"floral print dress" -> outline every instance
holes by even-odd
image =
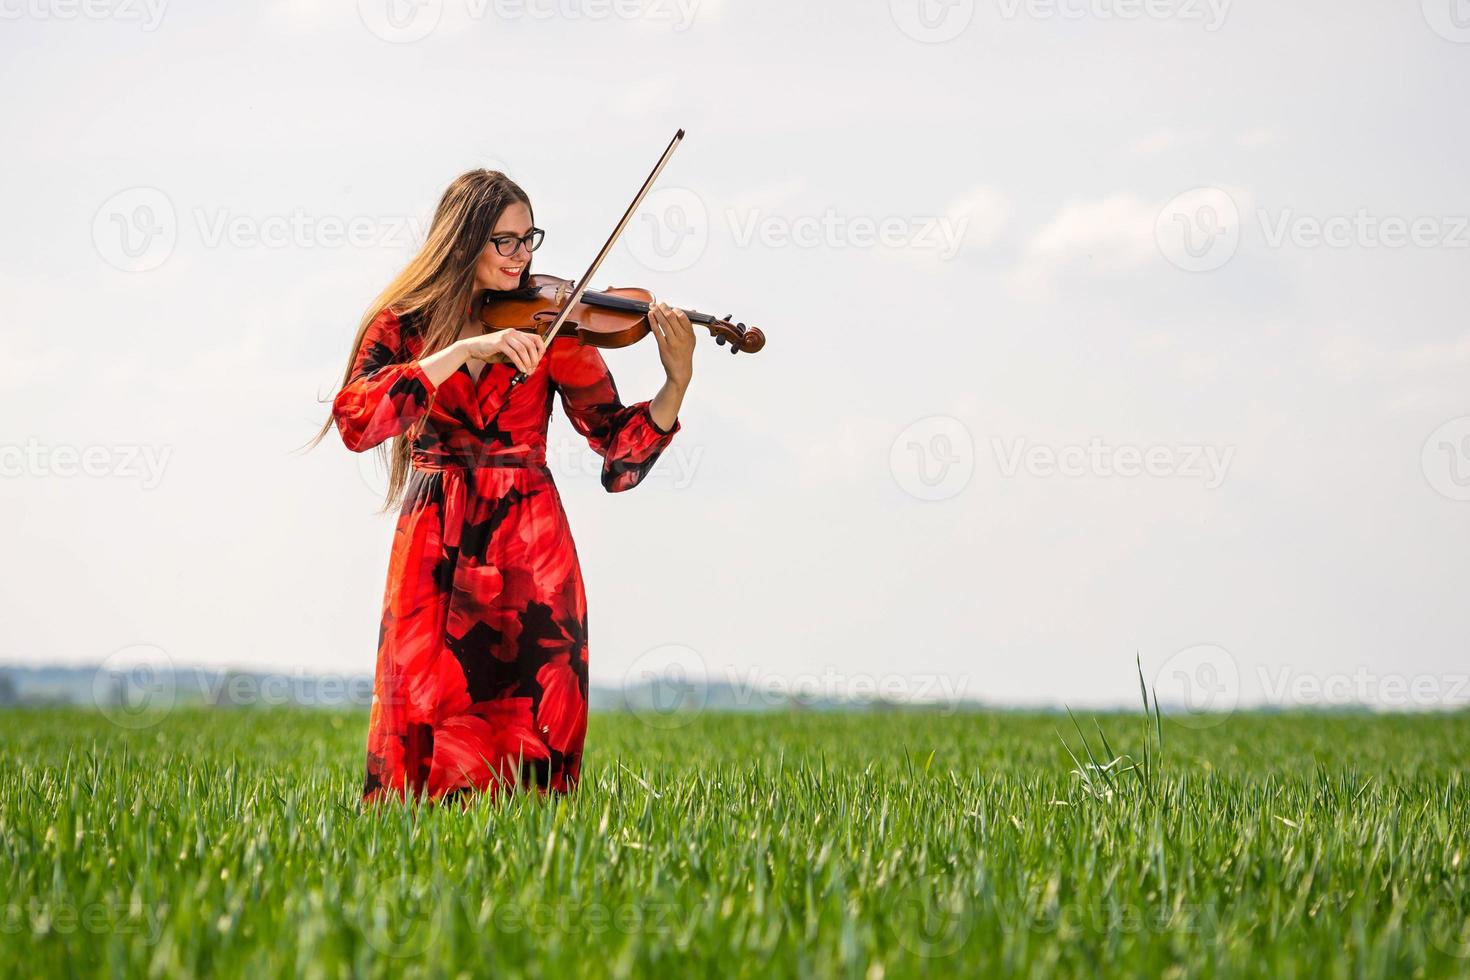
[[[417,362],[424,346],[416,315],[383,311],[373,320],[356,355],[351,379],[334,398],[333,415],[345,446],[363,452],[396,435],[410,438],[412,469],[393,538],[378,640],[363,800],[428,796],[432,800],[499,789],[516,781],[560,793],[574,789],[580,775],[587,721],[588,635],[583,578],[562,502],[546,462],[546,433],[555,394],[573,426],[603,458],[601,483],[608,492],[628,491],[642,480],[682,425],[662,432],[650,417],[648,400],[624,406],[599,350],[565,336],[554,339],[527,380],[511,388],[514,364],[484,364],[477,379],[463,366],[436,388]]]

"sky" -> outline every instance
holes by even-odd
[[[366,304],[409,259],[446,184],[476,166],[504,170],[530,193],[545,239],[535,269],[574,279],[583,272],[678,127],[688,134],[592,285],[648,287],[661,300],[761,327],[766,350],[734,357],[702,335],[676,441],[640,487],[607,495],[596,481],[598,461],[556,408],[549,451],[583,564],[593,683],[614,684],[678,666],[718,680],[919,698],[947,694],[1003,705],[1129,706],[1137,700],[1138,662],[1164,701],[1203,708],[1356,702],[1429,710],[1470,702],[1470,384],[1470,125],[1470,6],[1462,0],[1328,3],[1323,0],[878,0],[810,5],[758,0],[274,0],[254,5],[161,0],[0,0],[1,197],[0,288],[7,313],[0,369],[3,663],[89,664],[151,651],[171,662],[321,673],[372,671],[394,514],[380,512],[383,476],[335,436],[300,452],[325,418]],[[653,397],[663,378],[652,340],[605,354],[625,403]]]

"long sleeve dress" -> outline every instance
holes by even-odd
[[[572,425],[603,458],[601,485],[611,493],[636,487],[681,427],[678,419],[667,433],[654,424],[647,400],[624,406],[600,352],[567,336],[554,339],[527,380],[512,389],[513,364],[485,364],[477,380],[465,365],[436,387],[417,363],[425,343],[415,315],[384,310],[368,327],[349,381],[334,398],[333,415],[346,448],[359,453],[399,434],[410,438],[412,470],[395,529],[383,602],[368,736],[364,802],[385,796],[442,798],[521,783],[560,793],[574,789],[580,776],[587,719],[588,637],[583,578],[561,499],[546,463],[546,436],[554,395],[558,395]]]

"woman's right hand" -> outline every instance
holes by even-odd
[[[521,373],[528,375],[533,372],[545,349],[545,342],[538,333],[505,328],[479,336],[461,339],[457,342],[464,351],[467,359],[472,358],[491,363],[514,363]]]

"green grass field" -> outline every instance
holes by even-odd
[[[1144,717],[1100,716],[1110,747],[1140,764],[1094,771],[1068,718],[997,713],[707,714],[670,729],[629,714],[594,714],[582,789],[568,800],[523,795],[469,808],[359,813],[365,714],[283,710],[177,710],[152,727],[129,731],[83,710],[25,709],[0,713],[0,829],[5,897],[0,974],[22,976],[626,976],[763,976],[1058,975],[1348,977],[1470,975],[1469,716],[1242,715],[1200,731],[1165,720],[1143,773]],[[1089,715],[1079,717],[1099,765],[1105,750]],[[1082,780],[1057,731],[1084,763]]]

